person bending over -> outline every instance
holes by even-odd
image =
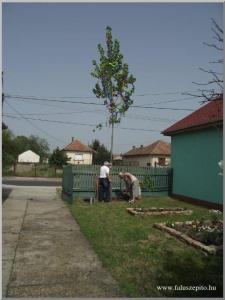
[[[130,173],[126,172],[125,173],[121,172],[118,174],[121,179],[123,179],[126,185],[126,190],[129,192],[130,196],[130,200],[127,202],[131,203],[135,201],[135,199],[140,199],[141,195],[141,191],[139,181],[135,176]]]

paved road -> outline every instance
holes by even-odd
[[[104,268],[87,240],[81,232],[79,226],[71,215],[66,205],[57,195],[55,187],[21,187],[14,187],[7,199],[3,204],[2,215],[3,216],[2,225],[3,254],[2,261],[2,275],[3,281],[2,285],[3,297],[18,298],[43,298],[47,297],[60,298],[70,297],[71,298],[99,298],[124,297],[119,288],[117,283]]]
[[[3,177],[2,182],[2,184],[8,185],[25,186],[61,186],[62,184],[62,179],[60,178],[50,179],[52,178],[38,178],[32,177],[28,178],[22,177]]]

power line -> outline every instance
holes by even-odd
[[[19,99],[17,100],[24,99],[38,101],[58,102],[62,103],[79,104],[86,105],[105,106],[104,104],[90,102],[76,101],[77,102],[67,100],[63,100],[44,98],[39,98],[20,96],[13,96],[7,95],[4,97],[12,99]],[[134,105],[129,106],[135,108],[152,109],[164,110],[183,111],[194,111],[193,109],[183,108],[178,108],[160,107],[149,106],[135,105]]]
[[[191,90],[187,91],[175,91],[171,92],[167,91],[161,92],[148,92],[140,94],[134,94],[135,97],[140,97],[151,96],[170,95],[175,95],[179,94],[182,95],[186,95],[188,93],[193,92],[197,92],[200,90]],[[48,98],[57,99],[55,98],[73,99],[96,99],[96,96],[52,96],[48,96]],[[35,97],[37,96],[30,95],[26,97]],[[20,95],[13,95],[16,96],[22,96]],[[41,98],[43,97],[39,97],[37,98]]]
[[[37,101],[44,101],[55,102],[64,103],[77,104],[94,105],[100,106],[104,106],[104,104],[90,102],[76,101],[77,102],[66,100],[53,99],[47,98],[30,97],[22,96],[13,96],[7,95],[4,97],[12,99],[34,100]]]
[[[193,109],[177,108],[160,107],[147,106],[145,106],[133,105],[129,107],[133,108],[131,107],[135,108],[148,109],[152,109],[165,110],[180,111],[194,111]]]
[[[65,124],[70,125],[87,126],[92,127],[96,127],[96,124],[80,123],[67,121],[51,120],[38,118],[34,118],[24,117],[25,116],[19,117],[13,116],[9,114],[4,114],[5,117],[7,117],[15,119],[20,119],[22,118],[28,120],[33,120],[45,122],[54,123]],[[117,127],[117,129],[127,130],[142,131],[146,131],[161,132],[161,130],[150,129],[134,128],[121,127]],[[108,127],[106,126],[101,126],[104,127]]]
[[[94,113],[105,112],[102,110],[86,110],[82,111],[75,111],[63,112],[47,113],[23,113],[23,116],[30,115],[47,115],[45,116],[50,115],[66,115],[71,114],[86,113],[90,113],[88,112]]]
[[[186,98],[177,99],[173,100],[169,100],[156,102],[150,103],[153,104],[160,104],[169,103],[178,102],[190,100],[193,100],[193,97],[188,97]]]
[[[38,116],[43,115],[64,115],[80,113],[93,113],[102,114],[103,110],[88,110],[86,111],[76,111],[61,113],[62,112],[50,113],[23,113],[23,116],[38,115]],[[168,122],[173,122],[177,121],[173,119],[161,118],[152,118],[144,115],[140,115],[132,114],[130,115],[128,115],[123,116],[127,119],[133,119],[138,120],[136,119],[143,120],[151,121]],[[7,116],[15,116],[17,115],[7,113]]]
[[[39,102],[38,103],[34,102],[30,102],[30,101],[26,99],[17,99],[18,100],[26,103],[29,101],[29,104],[32,104],[41,106],[56,107],[62,109],[63,107],[59,105],[45,103]],[[5,97],[5,100],[7,100],[7,97]],[[10,99],[12,100],[16,100],[16,99]],[[8,98],[10,98],[9,96]]]
[[[130,119],[134,119],[147,120],[152,121],[167,122],[174,122],[178,121],[174,119],[162,118],[151,117],[144,115],[134,114],[130,114],[129,112],[129,115],[125,115],[124,117]]]
[[[14,108],[8,103],[6,104],[12,108],[10,109],[12,109],[16,112],[21,116],[20,118],[21,120],[21,118],[25,120],[35,128],[42,132],[43,133],[47,135],[53,139],[62,143],[66,143],[66,142],[59,139],[53,136],[44,130],[42,129],[38,126],[34,124],[32,124],[34,123],[30,121],[30,119],[24,117],[19,111]]]

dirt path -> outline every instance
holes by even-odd
[[[56,297],[123,297],[120,291],[117,284],[106,270],[102,266],[100,261],[86,239],[80,231],[80,228],[71,215],[66,206],[59,197],[57,198],[55,188],[47,187],[14,187],[8,198],[3,204],[3,297],[10,297],[14,298],[25,297]]]

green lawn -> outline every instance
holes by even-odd
[[[222,292],[223,280],[222,275],[223,269],[222,256],[207,256],[199,252],[190,246],[165,233],[153,227],[154,222],[193,220],[210,214],[209,210],[198,206],[195,206],[166,197],[162,198],[146,198],[132,205],[122,201],[115,201],[108,203],[98,203],[91,205],[77,198],[73,204],[69,204],[70,211],[80,225],[81,230],[90,242],[95,251],[99,256],[103,264],[117,281],[127,297],[222,297]],[[191,208],[193,212],[192,216],[152,216],[140,217],[129,214],[125,209],[128,207],[176,207]],[[162,286],[170,286],[175,287],[175,285],[188,287],[197,286],[202,290],[197,291],[185,290],[163,290]],[[216,290],[207,291],[202,289],[209,286],[216,286]],[[157,287],[161,285],[161,290]]]

